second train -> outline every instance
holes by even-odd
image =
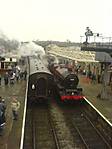
[[[63,68],[59,65],[56,66],[52,64],[51,66],[50,64],[50,69],[53,74],[55,78],[56,86],[57,94],[59,95],[59,99],[61,102],[72,101],[82,101],[84,100],[83,91],[82,93],[83,89],[80,87],[79,86],[79,79],[77,75],[78,74],[76,74],[73,72],[71,67],[67,67]]]

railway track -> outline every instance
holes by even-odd
[[[86,107],[81,106],[76,107],[70,106],[72,107],[67,108],[69,107],[64,107],[64,112],[66,116],[66,118],[69,124],[72,133],[74,137],[75,142],[75,146],[82,149],[82,148],[89,149],[110,149],[112,148],[105,139],[95,126],[87,115],[84,111],[84,109]],[[81,110],[82,108],[83,110]]]
[[[97,129],[100,124],[101,120],[100,119],[99,124],[97,120],[96,123],[98,125],[95,125],[95,122],[91,121],[90,114],[93,115],[93,119],[95,118],[93,113],[89,111],[89,108],[88,108],[83,104],[62,105],[61,106],[56,103],[50,103],[50,105],[36,105],[36,104],[28,106],[26,116],[25,134],[24,137],[23,149],[38,149],[36,148],[43,149],[101,149],[111,149],[112,147],[107,139],[102,135],[101,131]],[[101,127],[100,126],[100,130],[105,131],[101,129]],[[86,114],[89,113],[89,116]]]
[[[36,148],[43,149],[60,149],[60,147],[58,139],[53,122],[49,113],[48,106],[46,105],[33,105],[32,107],[30,106],[27,110],[27,114],[25,130],[24,147],[24,149],[38,149]]]

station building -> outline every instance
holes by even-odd
[[[68,64],[73,66],[73,67],[77,66],[81,66],[82,71],[85,70],[86,70],[86,72],[90,71],[95,74],[98,79],[98,75],[100,75],[101,76],[103,71],[105,70],[105,65],[107,65],[106,70],[107,68],[106,75],[106,81],[108,85],[110,85],[112,81],[112,66],[111,68],[112,62],[112,58],[107,54],[102,52],[88,51],[81,51],[81,47],[77,46],[67,47],[59,47],[56,45],[54,45],[52,44],[47,46],[46,51],[50,54],[52,54],[58,57],[59,61],[63,66],[63,64],[68,65]]]
[[[1,59],[0,64],[0,72],[1,74],[7,71],[9,71],[13,68],[12,67],[17,65],[17,58],[9,57],[5,57]]]

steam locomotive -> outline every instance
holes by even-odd
[[[43,63],[41,59],[39,57],[31,56],[28,59],[29,66],[29,70],[28,87],[28,100],[31,101],[46,101],[52,97],[53,91],[53,86],[54,78],[50,71],[48,69]]]
[[[50,68],[51,71],[54,75],[57,86],[57,91],[59,94],[60,100],[63,101],[73,101],[80,100],[78,101],[84,100],[82,92],[82,88],[78,86],[79,82],[79,80],[78,76],[74,73],[73,73],[71,68],[64,68],[57,66],[59,67],[54,67],[53,64]]]

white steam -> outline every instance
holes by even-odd
[[[20,45],[19,51],[19,55],[22,56],[34,56],[32,55],[37,56],[43,57],[41,56],[45,55],[45,53],[44,48],[32,42],[28,43],[24,43]]]

